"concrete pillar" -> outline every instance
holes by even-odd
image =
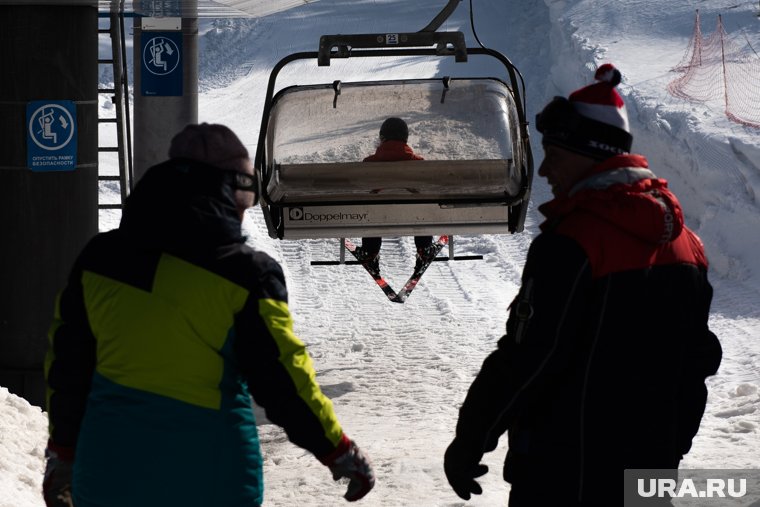
[[[98,25],[97,8],[84,6],[0,6],[0,172],[0,385],[40,406],[44,404],[43,360],[47,347],[47,331],[52,320],[56,293],[64,286],[69,271],[78,253],[89,239],[98,232],[97,121],[98,96],[97,91]],[[27,164],[28,139],[27,104],[37,101],[72,101],[76,112],[76,160],[71,169],[40,172],[32,171]]]
[[[143,95],[143,75],[146,71],[143,62],[143,41],[162,30],[155,31],[144,28],[145,20],[141,18],[135,18],[134,31],[134,111],[133,116],[134,176],[136,183],[151,166],[166,160],[171,138],[185,126],[198,121],[198,19],[186,17],[181,19],[182,47],[181,61],[182,77],[182,95]],[[191,2],[184,2],[183,12],[193,12]]]

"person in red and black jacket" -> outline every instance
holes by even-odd
[[[382,123],[379,134],[380,144],[373,155],[364,158],[363,162],[382,162],[416,160],[425,160],[422,156],[415,154],[411,147],[407,144],[409,134],[408,125],[403,119],[395,117],[389,117]],[[382,243],[382,237],[365,237],[357,251],[358,257],[372,260],[372,268],[379,272],[379,254]],[[415,236],[414,240],[417,251],[417,267],[433,253],[433,236]]]
[[[483,454],[494,449],[501,434],[508,431],[509,445],[503,478],[511,484],[510,507],[543,505],[581,506],[622,505],[624,469],[676,469],[698,431],[708,395],[704,380],[717,372],[722,353],[720,343],[707,326],[713,290],[707,278],[708,264],[700,239],[685,224],[680,204],[663,179],[657,178],[642,155],[629,154],[632,142],[624,103],[615,88],[620,81],[620,72],[608,63],[596,70],[597,83],[575,91],[569,98],[555,97],[536,118],[537,129],[542,133],[545,157],[539,171],[551,187],[555,198],[538,209],[547,217],[529,250],[519,293],[511,305],[506,335],[500,339],[497,350],[486,359],[461,406],[455,437],[443,457],[446,475],[455,492],[464,500],[483,491],[475,479],[488,471],[480,462]]]

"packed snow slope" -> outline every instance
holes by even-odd
[[[699,7],[706,34],[721,13],[727,29],[760,48],[760,22],[755,1],[568,0],[521,2],[513,0],[473,0],[476,30],[483,44],[506,54],[522,72],[526,85],[530,120],[553,95],[564,95],[588,83],[596,65],[612,61],[624,73],[620,90],[627,104],[636,151],[648,156],[653,172],[667,179],[683,203],[687,224],[702,237],[710,260],[715,295],[710,325],[722,341],[725,356],[717,376],[711,379],[707,411],[692,450],[681,465],[690,468],[760,468],[760,341],[760,217],[756,195],[760,190],[760,132],[727,121],[721,103],[693,104],[669,96],[665,87],[677,75],[669,70],[681,61],[692,34],[695,9]],[[390,304],[364,271],[358,266],[311,266],[309,261],[338,258],[337,240],[280,241],[269,238],[259,209],[249,211],[243,226],[251,244],[281,261],[288,281],[296,331],[309,346],[323,390],[332,398],[345,431],[365,449],[376,467],[378,485],[360,504],[367,506],[463,506],[446,482],[442,465],[443,452],[454,434],[458,407],[482,362],[504,331],[508,305],[516,294],[527,249],[541,219],[535,207],[551,197],[545,182],[536,176],[526,230],[522,234],[454,238],[457,254],[483,254],[484,261],[434,263],[405,305]],[[254,153],[268,72],[277,60],[294,51],[315,51],[320,34],[418,31],[446,4],[441,0],[398,1],[323,0],[258,20],[233,20],[205,26],[201,42],[200,120],[229,124]],[[0,507],[41,506],[40,489],[45,414],[0,389]],[[344,486],[333,483],[327,470],[306,452],[290,444],[282,431],[258,415],[265,459],[266,506],[342,506]],[[374,66],[349,62],[323,70],[295,64],[283,84],[408,77],[489,73],[489,69],[474,60],[469,64],[399,61]],[[412,238],[386,238],[380,266],[392,284],[400,285],[412,270],[414,250]],[[482,506],[506,505],[508,489],[500,474],[507,443],[504,437],[498,449],[484,458],[492,471],[480,480],[485,492],[465,505]],[[467,2],[463,2],[442,29],[463,31],[473,46]],[[101,230],[118,226],[118,215],[103,213]],[[537,168],[542,156],[540,139],[533,130],[532,142]],[[630,317],[647,319],[647,301],[642,301]]]

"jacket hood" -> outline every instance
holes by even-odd
[[[131,240],[140,245],[172,251],[203,250],[226,244],[243,242],[240,219],[235,204],[232,172],[187,159],[172,159],[150,168],[140,180],[126,202],[119,229],[129,236]]]
[[[540,206],[538,210],[548,218],[541,226],[542,231],[550,228],[569,213],[581,211],[592,214],[605,221],[612,222],[615,226],[640,239],[653,244],[663,244],[672,241],[682,232],[684,225],[682,209],[676,197],[667,187],[667,181],[656,177],[648,168],[647,160],[641,155],[623,155],[610,158],[596,165],[587,177],[576,184],[567,196],[559,197]]]

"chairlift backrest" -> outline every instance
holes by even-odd
[[[505,84],[495,79],[451,79],[445,87],[442,79],[352,83],[341,83],[340,94],[335,93],[332,85],[295,86],[281,91],[275,99],[269,117],[267,152],[270,159],[283,164],[303,163],[354,162],[374,153],[377,145],[380,126],[387,117],[404,118],[409,128],[409,145],[427,160],[512,159],[519,126],[511,93]]]

